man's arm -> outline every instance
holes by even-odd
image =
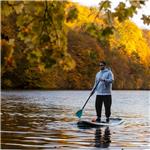
[[[111,83],[114,81],[114,76],[112,72],[110,71],[108,75],[108,78],[104,79],[102,79],[104,82]]]

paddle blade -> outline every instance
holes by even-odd
[[[79,118],[81,118],[82,114],[82,109],[76,112],[76,116]]]

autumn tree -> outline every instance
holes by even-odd
[[[126,80],[123,74],[128,73],[127,77],[131,80],[136,78],[135,82],[128,85],[129,88],[137,87],[140,88],[143,86],[148,88],[147,83],[140,79],[144,76],[148,79],[146,75],[148,72],[148,51],[149,47],[144,39],[141,31],[128,20],[135,14],[141,6],[146,4],[146,2],[137,0],[135,1],[130,1],[128,8],[125,3],[120,2],[113,12],[111,9],[111,0],[100,1],[99,8],[89,8],[77,5],[73,3],[65,1],[2,1],[1,6],[2,34],[1,34],[2,78],[2,88],[47,88],[52,87],[56,88],[60,86],[63,88],[69,86],[72,88],[89,87],[91,86],[91,78],[93,79],[93,74],[90,70],[96,71],[97,67],[93,67],[100,58],[106,57],[108,63],[116,64],[119,68],[119,62],[117,65],[117,58],[120,58],[125,70],[120,67],[119,70],[122,73],[115,87],[120,88],[125,88]],[[143,16],[144,21],[148,24],[149,18],[148,16]],[[114,64],[112,67],[115,71],[116,75],[118,74],[117,69]],[[137,70],[139,69],[140,75],[136,75],[137,73],[133,66],[136,66]],[[85,80],[84,86],[80,83],[80,79]],[[127,34],[127,28],[131,29]],[[139,49],[140,45],[144,49]],[[129,38],[133,39],[127,42]],[[147,64],[145,68],[144,64]],[[82,43],[87,43],[86,45]]]

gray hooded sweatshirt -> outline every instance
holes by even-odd
[[[113,83],[114,78],[113,74],[111,70],[107,68],[103,69],[105,70],[100,70],[96,75],[95,83],[93,88],[94,90],[94,88],[98,82],[100,80],[101,80],[97,86],[97,87],[94,92],[96,92],[98,96],[99,95],[111,95],[112,85],[112,81]]]

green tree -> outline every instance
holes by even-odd
[[[112,11],[111,6],[111,0],[102,0],[99,4],[99,13],[104,13],[104,19],[106,24],[105,29],[104,27],[105,32],[109,33],[110,35],[113,34],[115,28],[114,24],[114,20],[116,19],[120,22],[124,22],[124,21],[129,19],[133,17],[133,15],[137,13],[138,9],[139,9],[144,5],[145,5],[147,0],[143,1],[144,0],[128,0],[128,1],[130,5],[128,7],[125,2],[119,2],[118,6],[113,10],[115,11]],[[143,17],[141,18],[145,24],[150,24],[150,16],[147,16],[143,14]]]
[[[13,2],[11,1],[3,1],[2,4],[2,17],[8,16],[14,13],[17,15],[16,24],[18,28],[18,36],[27,46],[26,52],[29,54],[28,58],[30,58],[36,59],[36,57],[38,62],[40,61],[39,60],[45,64],[45,67],[51,67],[56,64],[58,65],[62,65],[63,68],[67,70],[74,68],[75,64],[75,63],[67,51],[67,47],[66,30],[64,23],[65,17],[65,12],[64,10],[66,2],[54,1],[36,1],[38,2],[30,1]],[[34,52],[30,51],[34,50]],[[47,54],[49,55],[45,55],[45,53]],[[70,18],[71,20],[71,15]]]

